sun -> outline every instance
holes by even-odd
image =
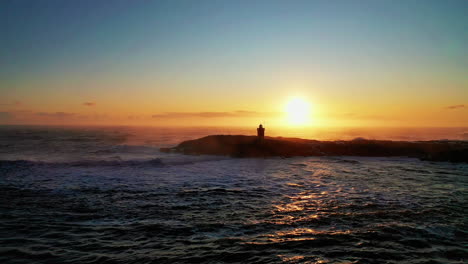
[[[310,121],[310,103],[308,102],[304,99],[299,97],[294,97],[296,98],[291,98],[287,103],[285,107],[285,111],[287,116],[287,120],[289,124],[294,125],[305,125],[309,123]]]

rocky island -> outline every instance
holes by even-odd
[[[185,141],[172,148],[161,148],[161,152],[170,152],[181,153],[191,155],[222,155],[236,157],[284,157],[307,156],[360,156],[379,157],[402,156],[419,158],[424,160],[439,161],[462,162],[468,162],[468,141],[451,141],[447,140],[437,141],[396,141],[357,139],[346,141],[321,141],[296,138],[270,137],[264,137],[240,135],[211,135],[198,139]]]

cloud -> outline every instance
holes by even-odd
[[[337,114],[329,114],[328,117],[331,117],[340,119],[359,120],[386,120],[388,121],[395,120],[395,118],[390,116],[380,115],[365,115],[353,113],[341,113]]]
[[[47,117],[60,118],[66,118],[73,117],[77,114],[74,113],[58,112],[51,113],[45,112],[40,112],[36,114],[39,116]]]
[[[270,116],[276,113],[263,113],[251,111],[239,110],[238,111],[228,112],[164,112],[166,113],[152,115],[153,118],[192,118],[196,117],[201,118],[218,118],[241,117],[253,117]]]
[[[228,117],[232,115],[231,113],[227,112],[164,112],[166,113],[152,115],[153,118],[180,118],[201,117],[208,118],[221,117]]]
[[[464,140],[468,140],[468,132],[464,132],[466,133],[463,133],[459,136]]]
[[[109,117],[105,115],[93,114],[95,115],[85,115],[77,113],[67,112],[37,112],[29,110],[19,110],[17,111],[0,111],[0,123],[19,124],[73,124],[89,122],[96,122],[109,121]]]
[[[0,112],[0,121],[4,121],[9,120],[14,116],[9,112]]]
[[[126,119],[133,120],[137,120],[146,118],[144,116],[136,115],[130,115],[126,117],[128,118]]]
[[[447,109],[453,110],[456,109],[465,108],[465,105],[461,104],[459,105],[453,105],[445,107]]]
[[[14,106],[21,106],[22,104],[22,102],[20,101],[13,101],[15,102],[4,103],[0,103],[0,106],[11,106],[9,107]]]
[[[84,102],[83,105],[86,106],[91,107],[96,105],[96,103],[94,102]]]

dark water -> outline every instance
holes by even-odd
[[[120,128],[92,129],[27,128],[10,127],[0,129],[0,263],[318,263],[466,263],[468,259],[468,164],[434,163],[405,158],[367,158],[347,157],[272,159],[237,159],[209,156],[189,156],[159,153],[158,147],[208,133],[200,130],[137,130]]]

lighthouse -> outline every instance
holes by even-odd
[[[261,123],[257,129],[257,137],[261,140],[263,140],[264,136],[265,129],[262,125]]]

